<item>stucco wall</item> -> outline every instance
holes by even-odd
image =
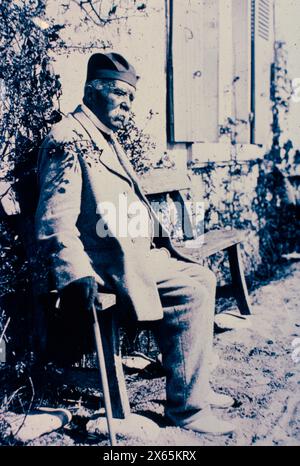
[[[299,58],[300,54],[300,24],[299,20],[300,14],[300,4],[299,0],[275,0],[275,25],[276,23],[275,34],[276,40],[284,41],[286,44],[286,48],[288,51],[288,70],[290,78],[293,80],[300,77],[300,62]],[[289,114],[287,120],[284,137],[292,140],[296,149],[300,149],[300,102],[295,102],[292,100]]]

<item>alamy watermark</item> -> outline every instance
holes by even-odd
[[[113,237],[124,238],[153,238],[163,236],[168,236],[168,232],[161,229],[158,222],[153,221],[151,209],[144,203],[138,200],[129,201],[126,195],[119,194],[115,202],[109,201],[105,201],[98,204],[96,212],[100,217],[96,224],[96,233],[101,238]],[[197,238],[198,247],[204,233],[204,215],[205,211],[203,202],[193,202],[185,201],[184,206],[179,202],[172,202],[170,205],[167,201],[159,202],[151,202],[151,207],[158,217],[165,215],[172,224],[172,228],[182,232],[188,232],[189,239]]]

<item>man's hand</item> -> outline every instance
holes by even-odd
[[[96,298],[98,289],[97,284],[95,278],[91,276],[87,276],[79,279],[72,282],[63,289],[62,293],[64,299],[66,299],[70,306],[71,302],[78,309],[89,311],[91,310]]]

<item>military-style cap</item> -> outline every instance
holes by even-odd
[[[119,54],[115,53],[110,53],[104,54],[100,53],[96,53],[91,56],[88,62],[87,71],[87,75],[86,82],[96,79],[100,78],[120,80],[125,82],[135,87],[138,79],[136,72],[134,68],[124,57]]]

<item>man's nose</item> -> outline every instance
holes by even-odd
[[[131,107],[131,102],[129,97],[124,97],[124,99],[121,104],[121,108],[126,111],[129,111]]]

